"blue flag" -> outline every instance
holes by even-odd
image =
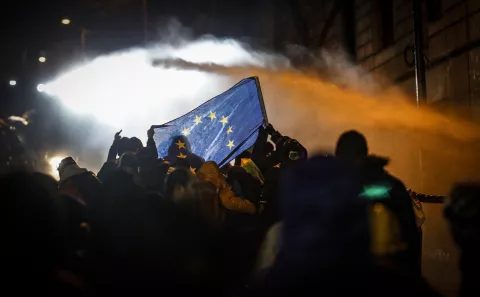
[[[225,92],[213,98],[186,114],[163,125],[153,127],[155,131],[154,139],[157,145],[158,155],[173,164],[181,160],[187,160],[193,170],[197,170],[203,161],[215,161],[220,167],[225,165],[254,144],[258,135],[258,128],[266,122],[265,110],[258,80],[255,76],[243,80]]]

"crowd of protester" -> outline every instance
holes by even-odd
[[[369,154],[367,140],[358,131],[347,131],[339,137],[334,154],[325,154],[308,158],[307,151],[299,142],[283,135],[269,125],[261,129],[255,146],[237,157],[232,163],[222,168],[212,161],[206,161],[191,152],[187,137],[179,136],[172,141],[171,149],[182,150],[181,157],[158,156],[152,130],[148,131],[148,141],[145,147],[137,137],[128,138],[116,133],[107,158],[98,175],[78,165],[72,157],[64,158],[59,167],[59,182],[49,175],[22,170],[6,174],[0,178],[0,194],[3,202],[2,243],[3,291],[21,295],[72,296],[228,296],[342,296],[354,294],[362,296],[439,296],[421,276],[421,226],[424,220],[419,200],[445,200],[445,215],[450,223],[454,239],[461,249],[462,296],[480,296],[480,284],[475,277],[480,258],[480,185],[476,183],[457,184],[448,197],[427,197],[407,190],[403,183],[385,171],[388,159]]]

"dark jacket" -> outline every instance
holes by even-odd
[[[107,179],[108,179],[111,174],[118,168],[118,159],[113,159],[115,160],[110,160],[104,163],[101,168],[97,175],[98,179],[103,182]]]
[[[282,238],[282,245],[273,265],[264,278],[259,283],[253,284],[245,292],[241,292],[238,296],[347,296],[354,292],[360,296],[437,296],[421,278],[396,271],[391,271],[375,266],[370,256],[369,233],[369,224],[366,209],[367,201],[358,198],[363,188],[361,176],[347,164],[335,158],[317,157],[285,174],[280,183],[283,219]],[[382,177],[387,178],[385,173]]]
[[[358,169],[359,177],[364,187],[373,186],[383,186],[389,189],[388,198],[380,200],[396,217],[400,226],[401,239],[406,245],[406,250],[395,256],[395,263],[412,273],[420,274],[421,236],[419,228],[417,226],[411,198],[406,188],[402,182],[388,173],[384,167],[390,163],[388,159],[376,156],[368,156],[359,164]]]
[[[369,270],[369,248],[367,215],[365,211],[365,203],[357,197],[362,188],[353,171],[333,158],[318,157],[312,159],[305,165],[284,173],[280,185],[281,208],[283,216],[282,245],[275,262],[261,283],[250,292],[249,296],[300,296],[327,295],[333,289],[338,289],[337,296],[342,296],[353,288],[358,289],[364,286]],[[347,287],[339,287],[347,283]]]

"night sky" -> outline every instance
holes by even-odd
[[[22,75],[22,67],[29,66],[29,74],[38,67],[38,57],[44,50],[47,54],[55,45],[62,42],[70,44],[78,50],[80,46],[80,28],[87,28],[90,32],[87,37],[87,46],[89,50],[110,51],[139,44],[143,41],[143,0],[67,0],[43,1],[11,1],[8,5],[8,9],[3,3],[1,20],[2,42],[0,69],[1,87],[5,89],[5,83],[11,78],[17,78]],[[238,37],[255,35],[257,24],[253,23],[250,16],[256,10],[261,8],[261,3],[273,2],[269,0],[244,0],[240,1],[222,0],[168,0],[158,1],[148,0],[147,4],[149,31],[149,38],[153,40],[169,18],[175,17],[184,25],[193,29],[195,35],[211,33],[217,36],[231,36]],[[69,17],[72,21],[71,25],[67,26],[61,24],[62,17]]]

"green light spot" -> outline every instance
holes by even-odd
[[[390,187],[375,185],[373,186],[368,186],[364,187],[364,190],[362,194],[359,195],[362,197],[366,197],[366,198],[375,200],[388,198],[390,196],[389,193],[391,189]]]

